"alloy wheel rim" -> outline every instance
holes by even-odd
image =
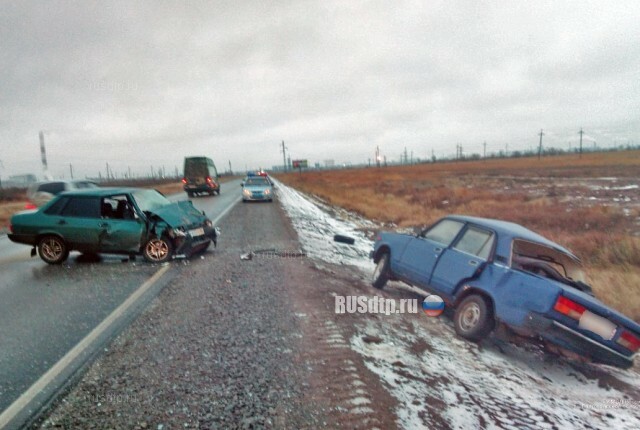
[[[49,260],[54,260],[58,259],[61,255],[63,251],[63,247],[61,243],[55,239],[49,239],[43,243],[42,251],[46,258],[51,259]]]
[[[150,241],[147,245],[147,255],[155,261],[159,261],[165,258],[169,251],[168,245],[164,241],[157,239]]]
[[[459,325],[463,331],[469,331],[475,328],[479,322],[481,313],[479,305],[476,303],[468,303],[462,311],[459,317]]]

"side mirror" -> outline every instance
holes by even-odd
[[[244,183],[242,183],[239,185],[243,188],[244,187]]]

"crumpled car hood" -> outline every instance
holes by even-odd
[[[170,226],[170,227],[175,228],[182,226],[188,226],[194,224],[200,224],[204,222],[206,218],[201,212],[196,209],[190,201],[180,201],[155,210],[152,213],[160,218]]]

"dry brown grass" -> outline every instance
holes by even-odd
[[[630,191],[636,204],[624,206],[613,201],[617,191],[605,190],[601,195],[611,197],[605,204],[589,202],[589,181],[601,181],[603,177],[618,177],[636,183],[640,166],[640,151],[585,154],[581,159],[574,155],[538,158],[503,159],[358,169],[281,174],[277,178],[296,188],[319,197],[331,204],[345,208],[382,223],[393,223],[403,227],[427,226],[445,215],[453,213],[501,219],[521,224],[571,249],[590,267],[596,289],[602,299],[638,320],[640,316],[640,283],[640,229],[636,221],[640,218],[640,190]],[[614,294],[606,299],[605,292]]]

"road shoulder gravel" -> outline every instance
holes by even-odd
[[[344,340],[351,336],[346,320],[333,312],[330,291],[338,286],[345,292],[364,282],[348,267],[321,267],[293,252],[301,249],[295,234],[279,204],[256,204],[237,205],[220,224],[223,234],[218,248],[190,260],[172,263],[180,273],[158,296],[144,313],[112,343],[87,371],[79,382],[60,398],[37,426],[41,428],[129,428],[133,429],[206,428],[395,428],[394,400]],[[241,260],[239,255],[264,248],[283,252],[255,254],[251,260]],[[338,270],[343,276],[331,278]]]

